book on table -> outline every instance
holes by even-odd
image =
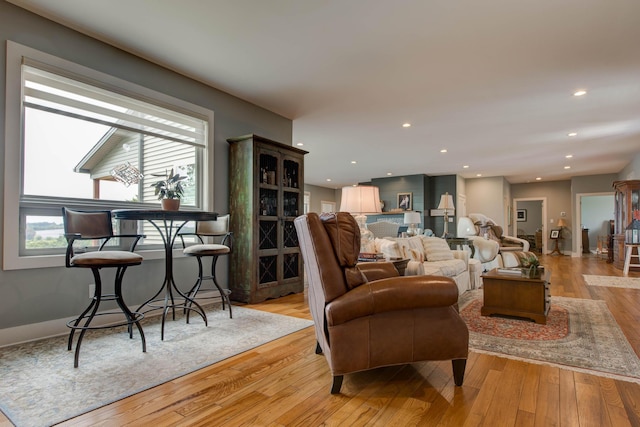
[[[380,253],[379,253],[360,252],[358,257],[358,261],[363,262],[373,262],[385,259],[384,254]]]

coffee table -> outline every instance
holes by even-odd
[[[549,290],[551,273],[550,269],[546,268],[535,277],[529,277],[525,274],[519,275],[499,273],[497,268],[482,275],[483,281],[484,304],[481,310],[481,315],[488,316],[496,314],[530,319],[540,324],[546,324],[548,314],[550,307],[550,294]]]

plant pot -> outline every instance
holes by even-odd
[[[162,199],[161,202],[162,209],[168,211],[178,211],[179,209],[180,203],[180,199]]]

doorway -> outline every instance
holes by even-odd
[[[547,254],[546,224],[547,220],[546,203],[546,198],[541,198],[515,198],[511,221],[512,225],[512,235],[529,241],[530,245],[530,250],[539,254]]]
[[[581,232],[575,233],[576,237],[576,243],[575,252],[580,253],[580,256],[595,253],[598,246],[599,239],[604,239],[610,232],[610,220],[614,220],[614,211],[615,201],[613,192],[607,192],[603,193],[583,193],[577,194],[576,207],[576,218],[574,223],[580,225]]]

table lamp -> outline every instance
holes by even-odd
[[[560,227],[559,236],[560,239],[562,239],[562,236],[563,228],[567,226],[567,222],[564,218],[560,218],[557,223],[557,226]]]
[[[348,187],[343,187],[340,206],[340,211],[348,212],[353,215],[360,228],[361,234],[371,233],[366,228],[366,214],[371,213],[382,213],[381,208],[379,194],[379,188],[374,186],[352,186]]]
[[[448,228],[448,220],[449,215],[455,213],[455,208],[452,195],[449,195],[447,191],[445,194],[441,195],[440,202],[437,209],[444,211],[444,230],[442,238],[446,238],[449,237]]]
[[[417,235],[417,230],[416,225],[421,223],[422,220],[419,212],[405,212],[403,220],[404,224],[408,224],[407,235],[412,236]]]

